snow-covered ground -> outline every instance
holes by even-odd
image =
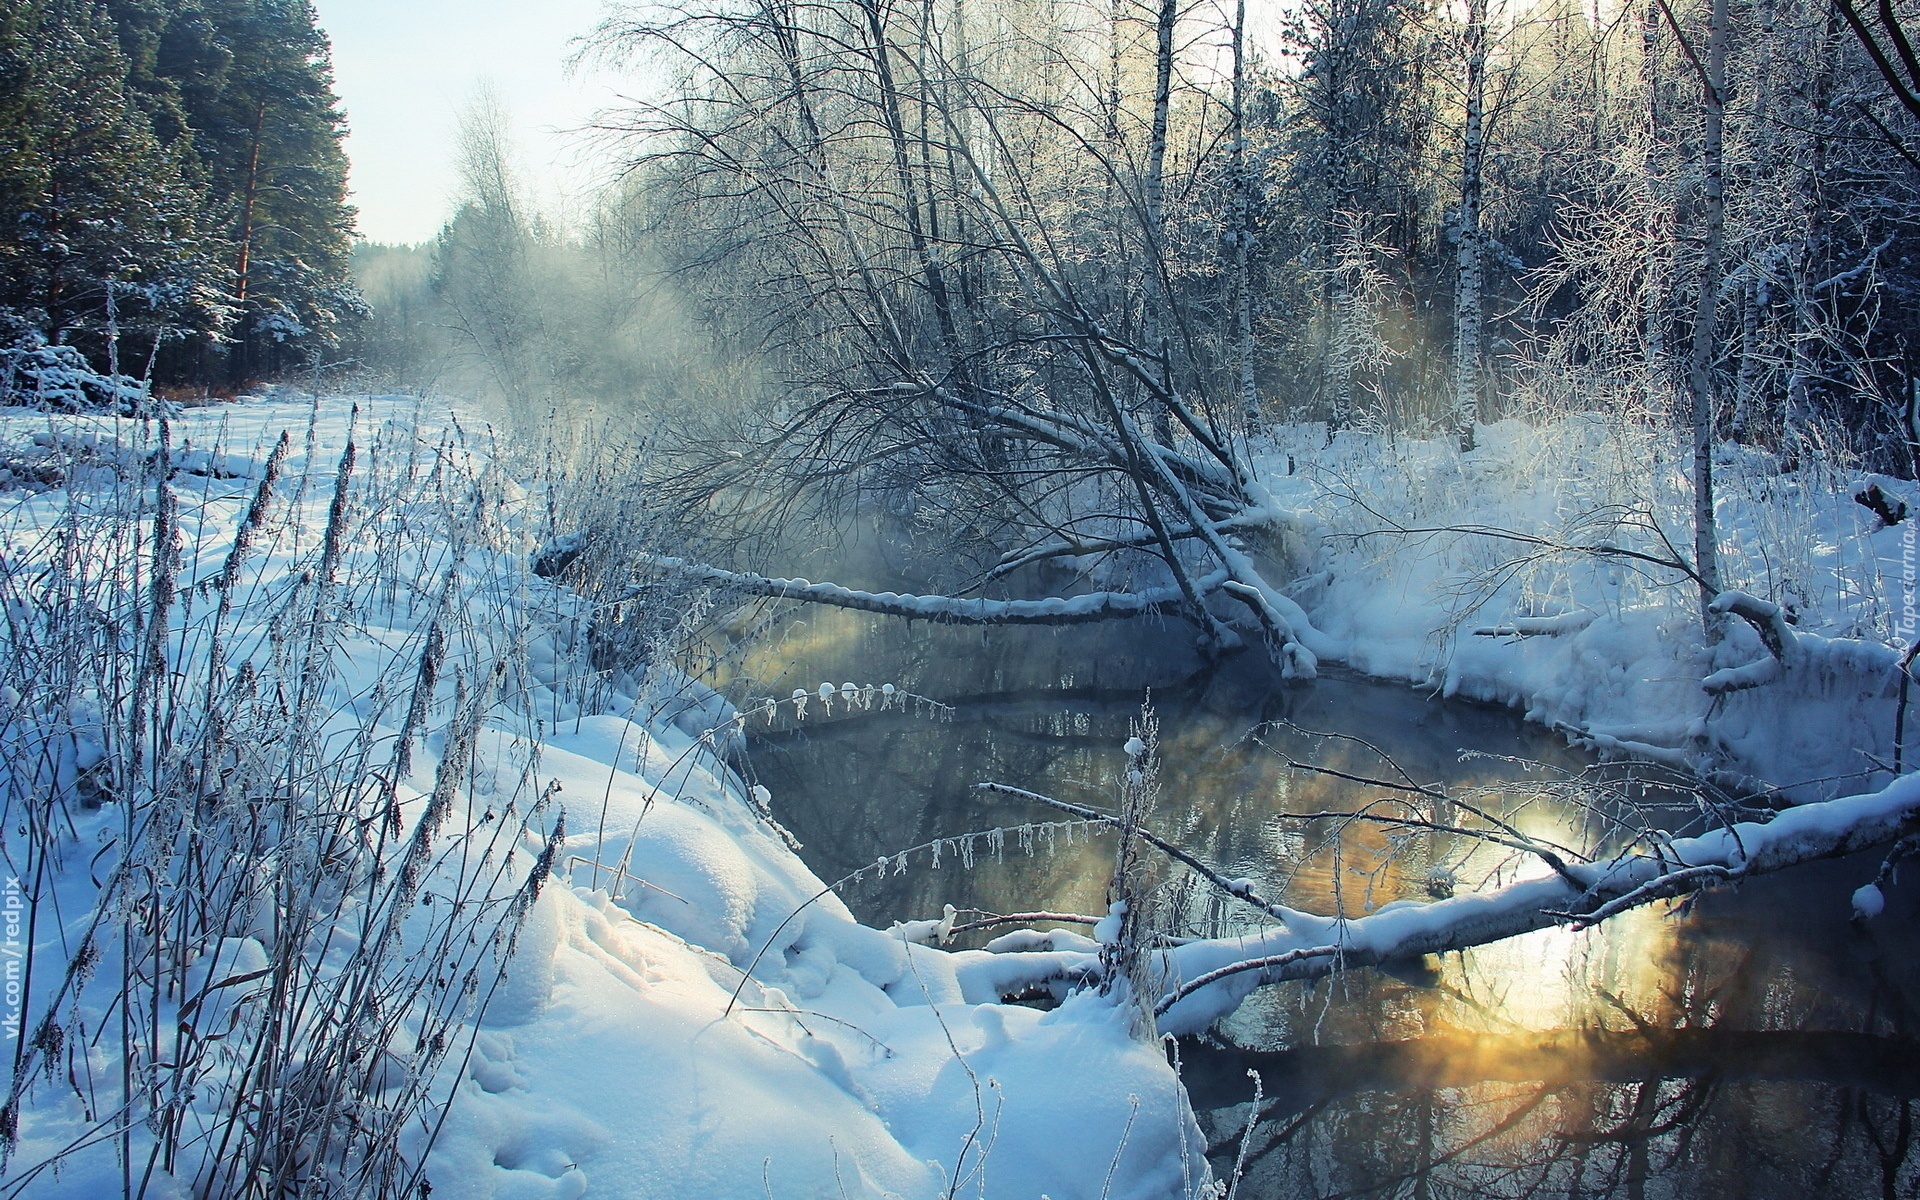
[[[1746,623],[1712,646],[1699,634],[1696,593],[1655,559],[1684,543],[1680,463],[1656,436],[1587,419],[1492,427],[1465,458],[1438,442],[1284,430],[1263,463],[1273,511],[1290,510],[1285,541],[1251,548],[1306,570],[1296,591],[1326,647],[1358,670],[1517,705],[1598,745],[1808,785],[1790,816],[1573,862],[1515,843],[1527,866],[1471,893],[1336,922],[1262,902],[1246,880],[1214,880],[1262,924],[1150,953],[1110,989],[1072,989],[1112,962],[1118,914],[1085,935],[1014,931],[981,950],[945,951],[931,921],[883,931],[858,924],[715,750],[737,736],[740,713],[652,653],[619,665],[594,660],[596,611],[529,565],[555,534],[558,480],[502,454],[484,425],[403,397],[310,400],[284,395],[177,414],[170,423],[0,412],[0,595],[7,621],[0,712],[8,891],[0,900],[0,1022],[17,1048],[0,1195],[421,1194],[460,1197],[1156,1197],[1211,1194],[1197,1126],[1144,1008],[1168,1031],[1199,1030],[1261,982],[1474,944],[1883,841],[1920,812],[1920,789],[1873,774],[1889,754],[1911,521],[1882,530],[1850,494],[1867,481],[1729,451],[1721,496],[1727,584],[1791,609],[1777,661]],[[917,848],[867,870],[917,869],[937,855],[1019,854],[1112,820],[1093,811]],[[899,703],[882,687],[844,684],[812,693],[815,705]],[[1034,985],[1070,995],[1051,1012],[1000,1001]],[[1864,877],[1853,904],[1873,918],[1879,895]],[[1709,693],[1713,679],[1760,685]]]
[[[114,669],[10,675],[3,706],[9,824],[32,815],[45,836],[7,841],[10,872],[26,880],[36,920],[7,950],[31,943],[35,965],[25,1002],[3,1013],[9,1039],[27,1038],[11,1094],[19,1122],[0,1192],[46,1197],[229,1195],[276,1172],[311,1195],[377,1195],[365,1147],[384,1135],[411,1163],[437,1127],[419,1174],[437,1197],[1159,1197],[1200,1194],[1208,1178],[1193,1117],[1159,1043],[1130,1036],[1128,1011],[1090,991],[1049,1012],[998,1003],[993,954],[947,952],[861,925],[795,855],[752,794],[711,750],[735,714],[669,667],[608,675],[588,665],[582,604],[526,569],[544,536],[538,493],[501,469],[484,428],[405,398],[311,401],[285,395],[178,414],[167,447],[137,421],[2,413],[4,582],[16,662],[70,633],[57,591],[109,613],[166,611],[167,636],[128,630]],[[276,789],[248,764],[280,752],[267,723],[250,743],[220,733],[246,716],[264,694],[302,731]],[[347,812],[340,862],[307,859],[287,835],[333,803]],[[155,593],[154,499],[165,492],[174,511],[172,580]],[[228,817],[282,806],[301,814],[248,844]],[[335,1057],[335,1032],[372,1011],[380,1042]],[[307,1145],[279,1156],[258,1125],[305,1122]],[[180,908],[197,871],[223,888],[216,911]],[[276,1045],[282,1083],[262,1085],[259,1045]],[[328,1069],[353,1078],[320,1098],[306,1080]],[[142,673],[142,647],[158,647],[166,670]],[[126,767],[135,729],[145,757]]]
[[[1756,776],[1803,799],[1870,790],[1889,779],[1901,649],[1914,639],[1915,519],[1888,527],[1852,497],[1872,485],[1920,513],[1913,483],[1847,470],[1819,457],[1792,471],[1764,452],[1726,444],[1717,458],[1721,583],[1783,606],[1797,634],[1777,682],[1714,694],[1702,685],[1716,671],[1762,663],[1771,655],[1750,626],[1730,619],[1724,640],[1710,646],[1702,636],[1697,588],[1679,572],[1648,560],[1692,560],[1690,452],[1668,431],[1583,413],[1536,426],[1513,419],[1481,428],[1478,449],[1463,456],[1449,437],[1420,439],[1344,431],[1330,445],[1321,426],[1277,429],[1257,460],[1262,482],[1295,520],[1284,552],[1301,578],[1291,589],[1347,665],[1369,674],[1515,707],[1542,724],[1563,727],[1600,749]]]

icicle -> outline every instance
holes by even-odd
[[[937,871],[940,867],[940,862],[943,846],[943,840],[937,839],[931,843],[931,868]]]
[[[975,844],[973,835],[969,835],[959,841],[959,850],[963,869],[969,872],[973,871],[975,858]]]
[[[893,866],[892,875],[896,877],[906,872],[908,864],[908,857],[905,851],[901,851],[893,860]]]
[[[795,714],[796,720],[804,720],[808,698],[808,693],[803,689],[796,689],[791,696],[795,707]]]
[[[995,827],[987,836],[989,849],[994,856],[996,862],[1004,862],[1004,852],[1005,832],[1003,828]]]

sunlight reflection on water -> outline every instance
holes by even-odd
[[[1909,908],[1862,931],[1847,924],[1845,896],[1872,865],[1843,861],[1704,898],[1687,916],[1646,908],[1582,934],[1558,928],[1399,969],[1265,989],[1220,1028],[1223,1045],[1184,1044],[1184,1071],[1223,1176],[1234,1168],[1252,1097],[1248,1068],[1263,1079],[1263,1111],[1248,1139],[1244,1199],[1347,1195],[1504,1196],[1839,1196],[1913,1193],[1912,1100],[1920,1095],[1920,985]],[[1426,898],[1437,868],[1464,890],[1546,870],[1537,860],[1447,834],[1283,815],[1351,812],[1392,792],[1286,766],[1286,758],[1374,778],[1393,774],[1376,752],[1350,740],[1311,737],[1287,726],[1367,738],[1418,784],[1442,783],[1456,800],[1508,811],[1522,833],[1567,844],[1590,843],[1613,813],[1582,808],[1546,784],[1584,765],[1550,735],[1503,710],[1427,699],[1402,687],[1343,677],[1282,688],[1248,655],[1203,672],[1177,627],[975,630],[905,625],[843,612],[805,612],[748,650],[734,683],[774,697],[823,681],[892,682],[955,705],[952,722],[869,712],[750,730],[752,771],[772,789],[774,812],[808,844],[802,855],[826,879],[926,840],[1049,817],[1014,804],[986,802],[970,785],[992,779],[1086,803],[1111,804],[1125,759],[1119,747],[1149,688],[1161,723],[1162,788],[1154,827],[1189,850],[1304,909],[1359,915],[1389,901]],[[951,859],[857,887],[845,897],[861,919],[881,925],[958,908],[1101,912],[1112,843],[1055,839],[1051,852],[982,859],[968,872]],[[1196,892],[1180,915],[1191,933],[1231,930],[1240,915]]]

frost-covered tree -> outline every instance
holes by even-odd
[[[99,359],[125,339],[163,378],[208,380],[218,372],[244,379],[291,367],[331,343],[361,308],[346,273],[353,212],[345,203],[344,127],[331,87],[327,44],[304,0],[112,0],[34,0],[0,13],[0,130],[5,134],[4,204],[17,217],[1,233],[9,332],[73,341]]]
[[[229,334],[228,373],[237,380],[293,367],[337,338],[341,325],[358,315],[359,301],[348,280],[353,211],[346,201],[345,124],[333,91],[328,43],[307,0],[201,0],[223,59],[218,75],[184,85],[188,117],[229,251],[228,280],[239,314]]]
[[[104,353],[111,330],[136,341],[143,357],[155,337],[211,330],[221,315],[221,298],[210,270],[208,238],[198,215],[203,196],[184,146],[164,144],[127,87],[128,63],[106,14],[87,0],[31,0],[0,13],[0,210],[8,215],[0,230],[0,336],[10,341],[28,333]]]
[[[1164,5],[966,10],[964,41],[957,11],[871,3],[698,11],[667,22],[609,25],[604,38],[628,54],[660,53],[688,75],[680,98],[624,116],[636,170],[656,183],[663,230],[686,278],[730,319],[759,330],[788,385],[748,433],[750,450],[727,446],[670,480],[698,522],[779,516],[811,502],[867,494],[956,536],[966,553],[949,556],[954,583],[979,585],[1042,563],[1099,560],[1124,587],[1087,606],[984,611],[988,620],[1062,619],[1164,609],[1188,615],[1214,647],[1241,640],[1207,602],[1217,590],[1289,673],[1311,674],[1315,635],[1296,605],[1263,580],[1245,545],[1269,525],[1234,430],[1245,389],[1231,359],[1230,268],[1220,241],[1232,79],[1208,91],[1198,27]]]
[[[1454,381],[1453,425],[1462,452],[1474,450],[1481,389],[1484,287],[1482,210],[1484,195],[1486,76],[1488,49],[1488,16],[1486,0],[1469,0],[1465,34],[1464,124],[1461,139],[1461,177],[1458,228],[1458,274],[1455,293]]]
[[[1287,180],[1291,235],[1300,244],[1316,296],[1309,356],[1319,364],[1317,385],[1324,415],[1335,428],[1356,418],[1356,387],[1367,385],[1367,368],[1383,364],[1380,303],[1386,263],[1403,274],[1419,248],[1426,176],[1423,167],[1428,97],[1421,81],[1421,6],[1404,0],[1320,0],[1302,6],[1288,28],[1289,45],[1301,64],[1293,86]]]

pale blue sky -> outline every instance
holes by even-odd
[[[433,236],[446,216],[455,181],[452,147],[458,113],[483,79],[490,82],[516,120],[521,162],[545,205],[562,205],[585,184],[588,174],[565,131],[577,127],[612,96],[612,80],[605,76],[568,79],[564,66],[572,39],[592,31],[605,0],[543,0],[532,4],[510,0],[314,0],[320,24],[332,39],[336,84],[349,120],[350,181],[363,235],[374,241],[417,242]]]

